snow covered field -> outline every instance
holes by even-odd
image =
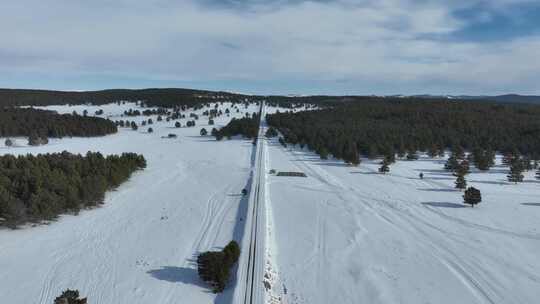
[[[123,117],[131,121],[152,118],[154,133],[146,134],[147,126],[134,131],[128,128],[120,128],[117,134],[96,138],[75,138],[51,139],[48,145],[37,147],[26,147],[26,139],[17,139],[16,143],[19,147],[5,148],[1,139],[0,153],[25,154],[67,151],[77,153],[100,151],[105,154],[128,152],[142,153],[147,160],[148,168],[134,174],[130,180],[106,196],[105,204],[99,208],[82,212],[77,216],[66,215],[51,224],[16,230],[0,230],[0,303],[50,303],[66,288],[77,289],[93,303],[219,303],[227,303],[232,294],[232,287],[216,298],[199,280],[193,258],[200,251],[220,248],[232,239],[239,239],[242,233],[246,201],[239,193],[247,185],[251,166],[252,143],[248,140],[225,140],[218,143],[212,136],[202,137],[198,133],[203,126],[210,132],[212,126],[207,126],[208,118],[201,115],[194,128],[172,128],[175,122],[157,122],[157,116]],[[110,116],[113,121],[126,109],[137,107],[133,104],[99,106],[55,106],[46,108],[69,114],[75,109],[80,115],[85,108],[92,114],[98,109],[104,109],[103,117]],[[224,115],[215,120],[217,128],[224,125],[230,120]],[[163,139],[170,133],[177,133],[178,139]],[[254,104],[247,110],[251,113],[258,110]],[[179,120],[184,125],[189,118]],[[232,113],[237,116],[244,113]]]
[[[377,173],[378,161],[363,160],[358,168],[333,160],[322,161],[313,153],[280,146],[274,138],[265,145],[266,169],[306,172],[308,178],[280,177],[266,173],[267,271],[272,284],[267,303],[307,304],[328,303],[537,303],[540,295],[540,183],[534,180],[532,172],[527,173],[525,182],[518,185],[506,183],[506,168],[499,165],[484,173],[474,172],[467,176],[468,184],[482,190],[483,202],[473,209],[462,204],[462,193],[453,189],[455,178],[443,170],[444,160],[424,157],[417,161],[398,161],[385,176]],[[77,153],[100,151],[105,154],[129,152],[143,153],[149,165],[115,191],[108,193],[103,207],[82,212],[77,216],[65,215],[51,224],[15,230],[0,230],[0,303],[50,303],[66,288],[77,289],[93,303],[231,303],[234,284],[217,297],[198,279],[194,258],[199,251],[220,248],[232,239],[241,240],[248,202],[239,194],[248,183],[253,161],[251,141],[236,139],[217,142],[211,136],[201,137],[199,133],[201,127],[211,130],[206,117],[201,115],[195,128],[172,128],[174,122],[157,122],[157,116],[119,117],[124,110],[137,108],[134,104],[98,106],[63,106],[45,107],[63,113],[104,110],[104,117],[137,121],[152,118],[155,124],[133,131],[129,128],[120,128],[117,134],[96,138],[75,138],[51,139],[47,146],[27,147],[25,138],[16,139],[16,147],[6,148],[0,138],[0,153],[25,154],[67,151]],[[216,128],[225,125],[230,118],[223,116],[216,119]],[[177,139],[160,138],[170,133],[177,133]],[[251,105],[248,112],[257,112],[257,105]],[[155,130],[151,135],[146,132],[149,126]],[[424,180],[417,179],[420,172],[424,173]],[[183,127],[189,118],[179,120]]]
[[[540,295],[540,183],[535,180],[532,172],[528,173],[524,183],[517,185],[506,183],[506,174],[509,169],[498,166],[485,173],[473,173],[467,176],[468,184],[482,190],[483,202],[473,209],[462,204],[462,193],[453,189],[455,178],[443,170],[444,160],[422,157],[418,162],[398,161],[385,176],[377,172],[379,162],[364,160],[359,167],[350,167],[339,161],[321,161],[318,156],[311,153],[282,147],[275,141],[269,145],[269,167],[281,171],[301,171],[307,173],[307,178],[269,176],[267,189],[270,193],[268,203],[272,215],[270,233],[274,239],[268,250],[278,275],[273,285],[274,298],[283,297],[285,303],[537,303]],[[425,176],[422,181],[417,177],[421,171]]]

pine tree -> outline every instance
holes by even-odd
[[[175,121],[175,126],[176,128],[180,128],[181,127],[181,123],[177,121],[176,123]]]
[[[207,131],[205,128],[202,128],[200,131],[200,135],[202,136],[206,136],[208,132]]]
[[[5,141],[5,146],[7,147],[11,147],[13,145],[13,141],[9,138],[8,137]]]
[[[469,163],[467,160],[463,160],[457,164],[457,166],[454,171],[454,176],[458,176],[460,175],[464,176],[470,173],[470,168]]]
[[[480,190],[477,189],[473,187],[469,187],[465,192],[463,196],[464,200],[464,204],[468,204],[474,207],[474,206],[482,201],[481,194]]]
[[[455,171],[459,166],[459,164],[455,156],[452,154],[447,160],[444,167],[447,171]]]
[[[460,189],[465,189],[467,185],[467,183],[463,174],[458,174],[455,183],[455,188]]]
[[[149,133],[153,133],[153,128],[149,127],[151,128],[148,128],[147,132]]]
[[[390,171],[389,164],[387,160],[386,161],[386,157],[381,163],[381,167],[379,168],[379,172],[383,174],[385,174]]]
[[[522,174],[523,170],[523,163],[521,160],[517,159],[511,163],[509,175],[508,173],[507,177],[509,182],[513,182],[517,184],[518,182],[522,182],[523,181],[524,175]]]
[[[79,298],[79,291],[77,290],[71,290],[67,289],[58,297],[54,299],[54,304],[86,304],[87,302],[87,298]]]

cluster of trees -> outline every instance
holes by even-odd
[[[67,289],[58,297],[54,299],[54,304],[87,304],[87,298],[80,298],[79,291],[77,290],[73,290]]]
[[[482,171],[486,171],[495,165],[495,152],[491,150],[474,149],[470,152],[466,154],[462,147],[458,147],[453,149],[451,154],[447,160],[444,167],[446,170],[451,171],[456,178],[455,187],[458,189],[465,189],[467,186],[466,175],[470,173],[470,163],[473,163],[476,168]],[[524,178],[523,172],[535,169],[538,169],[538,162],[531,159],[530,157],[521,155],[518,151],[504,153],[503,164],[509,167],[509,172],[507,176],[508,181],[516,183],[522,182]],[[535,177],[540,180],[540,170],[538,170]]]
[[[223,139],[224,137],[231,138],[232,136],[241,135],[246,138],[256,138],[258,134],[259,127],[260,121],[260,115],[254,113],[249,117],[244,117],[239,119],[233,118],[231,120],[227,125],[213,133],[212,135],[216,137],[217,141]]]
[[[537,159],[533,161],[530,157],[521,155],[516,151],[515,151],[511,153],[506,153],[503,158],[503,163],[509,167],[509,172],[507,178],[509,182],[518,183],[523,181],[524,177],[523,172],[528,171],[539,168]],[[540,180],[540,168],[536,173],[536,178]]]
[[[240,247],[236,241],[232,241],[221,251],[209,251],[199,254],[197,259],[198,269],[198,273],[201,279],[211,285],[214,292],[216,293],[221,292],[224,290],[229,279],[231,269],[238,260],[240,253]]]
[[[140,116],[141,114],[142,113],[138,110],[129,109],[129,110],[124,111],[124,116]]]
[[[275,128],[271,127],[270,128],[269,127],[265,133],[265,137],[270,138],[272,138],[278,136],[278,134]]]
[[[357,157],[359,153],[371,158],[395,154],[399,156],[410,155],[410,159],[414,159],[415,151],[427,151],[434,155],[444,155],[444,149],[459,147],[474,152],[475,163],[481,168],[488,168],[494,151],[517,151],[534,159],[540,159],[540,106],[530,105],[509,105],[484,102],[436,101],[408,99],[367,99],[360,102],[344,103],[320,110],[277,113],[266,116],[268,123],[280,131],[285,142],[307,146],[321,155],[331,154],[350,163],[357,163]]]
[[[124,111],[124,116],[138,116],[142,115],[146,116],[157,115],[166,115],[170,114],[168,110],[165,108],[159,108],[155,109],[146,109],[141,111],[136,109],[136,110],[131,109]]]
[[[59,138],[69,136],[79,136],[84,137],[97,136],[101,136],[117,132],[117,128],[114,122],[102,118],[94,117],[87,117],[67,114],[61,115],[56,112],[29,108],[16,108],[9,107],[5,108],[0,108],[0,137],[25,136],[37,138],[46,138],[50,137]]]
[[[0,225],[11,227],[27,222],[36,222],[53,219],[58,215],[65,212],[77,212],[82,208],[95,206],[103,202],[105,192],[118,186],[129,178],[133,171],[146,168],[146,162],[143,156],[132,153],[104,156],[98,152],[89,152],[84,156],[77,154],[72,154],[65,151],[61,153],[19,156],[7,155],[0,156]]]

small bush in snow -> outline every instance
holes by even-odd
[[[79,296],[79,291],[77,290],[72,290],[68,289],[65,291],[58,297],[54,300],[54,304],[86,304],[87,302],[87,298],[84,298],[80,299]]]

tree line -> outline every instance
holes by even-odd
[[[11,227],[27,222],[38,222],[44,220],[52,220],[62,213],[69,212],[77,212],[82,208],[95,206],[102,203],[106,191],[117,187],[128,179],[134,171],[145,168],[147,163],[143,156],[133,153],[127,153],[105,156],[98,152],[89,152],[84,156],[65,152],[61,153],[17,156],[9,155],[0,156],[0,225]]]
[[[232,118],[230,122],[225,126],[217,130],[213,130],[212,135],[216,137],[217,141],[223,139],[224,137],[231,138],[232,136],[241,135],[246,138],[253,138],[257,137],[259,128],[260,120],[260,115],[256,113],[251,114],[253,115],[246,114],[246,117],[240,118],[241,119]]]
[[[246,95],[235,94],[224,92],[216,92],[200,90],[169,88],[162,89],[142,89],[138,90],[118,89],[95,91],[88,91],[80,92],[41,90],[15,89],[0,89],[0,104],[17,106],[30,105],[41,106],[52,105],[75,104],[90,104],[99,105],[122,101],[133,102],[143,102],[145,105],[155,107],[171,107],[181,105],[192,107],[205,103],[220,101],[230,101],[244,99]]]
[[[67,114],[62,115],[52,111],[34,109],[30,108],[22,108],[8,107],[6,108],[0,108],[0,137],[24,136],[41,138],[54,137],[59,138],[67,136],[78,136],[82,137],[97,136],[101,136],[118,132],[114,122],[98,117],[91,117]]]
[[[533,159],[540,159],[540,106],[532,105],[502,104],[487,102],[464,102],[460,101],[375,98],[377,99],[358,102],[344,103],[320,110],[306,111],[294,113],[290,112],[275,113],[267,116],[267,121],[283,135],[282,144],[290,143],[304,145],[320,154],[323,159],[331,154],[335,157],[354,164],[359,162],[358,153],[370,157],[387,156],[396,154],[414,159],[416,151],[427,151],[432,155],[444,154],[444,150],[459,147],[474,152],[480,167],[488,167],[493,151],[505,152],[516,151]]]

